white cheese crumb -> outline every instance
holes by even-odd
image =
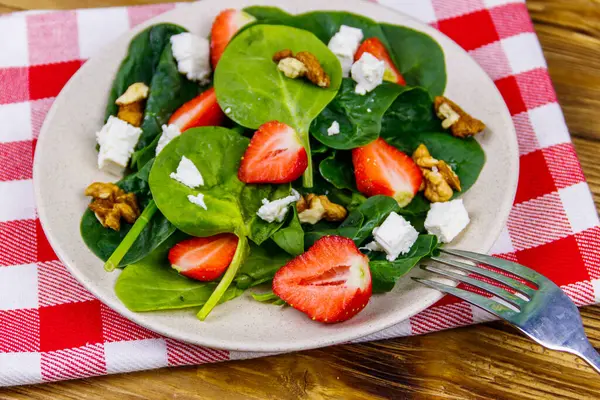
[[[354,56],[364,36],[362,30],[344,25],[342,25],[339,30],[331,39],[328,44],[328,47],[339,60],[341,64],[343,77],[348,77],[354,60]]]
[[[426,229],[429,233],[437,236],[440,242],[445,243],[449,243],[469,224],[470,220],[469,216],[462,199],[458,199],[447,202],[432,203],[424,224]]]
[[[179,72],[186,75],[188,79],[204,84],[208,83],[211,72],[210,59],[210,45],[208,39],[194,35],[188,32],[184,32],[179,34],[171,36],[170,41],[172,45],[172,49],[173,55],[177,62]]]
[[[364,246],[359,248],[361,250],[365,250],[377,252],[382,252],[385,250],[375,241],[371,241]]]
[[[207,207],[204,200],[204,194],[200,193],[199,192],[196,196],[192,195],[188,195],[187,197],[190,202],[201,207],[206,210],[207,210]]]
[[[385,65],[384,62],[379,60],[371,54],[366,51],[357,62],[353,64],[351,69],[352,79],[354,79],[357,84],[355,89],[355,93],[363,95],[371,91],[383,82],[383,77],[385,69]]]
[[[386,252],[388,261],[394,261],[399,255],[408,253],[418,237],[418,233],[412,225],[401,216],[392,211],[379,227],[373,230],[373,235],[376,243]]]
[[[331,125],[327,130],[328,136],[331,136],[336,135],[340,133],[340,126],[338,122],[339,121],[333,121]]]
[[[177,136],[181,135],[181,131],[180,131],[178,126],[173,124],[167,125],[162,125],[162,133],[157,144],[156,151],[157,156],[164,148],[169,143]]]
[[[371,113],[372,111],[369,107],[367,110],[368,113]]]
[[[202,176],[200,172],[191,160],[184,156],[183,155],[175,173],[170,173],[170,178],[175,180],[193,189],[199,186],[204,185],[204,181]]]
[[[120,119],[113,116],[110,116],[106,123],[96,135],[97,141],[100,146],[98,157],[98,167],[103,170],[115,175],[121,175],[126,167],[142,132],[141,128],[135,127]]]
[[[262,219],[270,223],[275,222],[273,221],[281,222],[283,221],[289,209],[289,205],[299,200],[301,195],[294,189],[292,189],[291,195],[283,198],[272,201],[270,201],[266,198],[262,200],[262,206],[258,210],[256,214]]]
[[[228,107],[223,111],[227,114],[231,113],[232,110],[231,107]]]

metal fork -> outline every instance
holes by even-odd
[[[416,281],[445,293],[451,294],[495,315],[511,324],[539,344],[549,349],[567,352],[579,356],[600,373],[600,355],[594,348],[586,337],[578,309],[566,294],[556,285],[546,277],[522,265],[494,257],[466,251],[439,249],[443,252],[456,258],[450,259],[435,257],[429,259],[448,267],[421,265],[422,269],[449,279],[476,287],[492,295],[491,299],[478,294],[429,279],[412,278]],[[535,285],[537,290],[505,275],[481,267],[474,263],[486,264],[511,274]],[[491,279],[513,289],[516,295],[504,289],[463,274],[474,274]],[[451,266],[452,270],[446,268]]]

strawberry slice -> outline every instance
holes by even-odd
[[[308,165],[307,153],[295,130],[286,124],[276,121],[270,121],[260,126],[254,134],[241,162],[237,177],[244,183],[287,183],[298,179],[306,169]]]
[[[187,102],[174,112],[169,120],[168,124],[176,124],[182,133],[189,128],[203,126],[218,126],[222,125],[225,119],[225,115],[218,104],[214,88],[211,88],[205,91],[198,96]]]
[[[372,293],[371,276],[367,257],[359,251],[351,239],[339,236],[325,236],[318,240],[304,253],[293,259],[276,272],[273,281],[273,292],[290,305],[308,315],[311,319],[327,323],[333,323],[348,320],[359,312],[367,305]]]
[[[422,173],[411,157],[389,144],[384,139],[380,138],[365,146],[352,149],[352,159],[355,171],[355,176],[358,190],[366,196],[385,195],[394,197],[402,208],[409,203],[420,188],[423,178]]]
[[[221,276],[230,264],[234,256],[238,242],[238,237],[230,233],[224,233],[208,237],[188,239],[178,243],[170,249],[168,256],[171,266],[183,275],[201,281],[211,281]]]
[[[354,56],[356,62],[359,60],[363,53],[367,52],[371,54],[380,61],[384,61],[385,65],[385,70],[383,79],[401,85],[406,85],[406,82],[403,76],[395,66],[387,50],[381,41],[377,38],[373,37],[365,40],[360,46]]]
[[[228,44],[233,37],[243,26],[256,20],[253,16],[242,11],[234,9],[226,9],[219,14],[214,20],[211,31],[211,63],[214,69]]]

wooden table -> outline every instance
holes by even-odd
[[[288,399],[311,398],[352,399],[369,398],[420,399],[432,398],[455,399],[600,399],[600,377],[574,356],[546,350],[527,339],[505,324],[497,322],[426,335],[357,345],[346,345],[260,359],[190,367],[166,369],[0,390],[0,399],[110,399],[176,398],[181,399]],[[600,205],[600,52],[600,0],[530,0],[528,6],[543,47],[554,83],[587,178],[595,197],[596,205]],[[92,7],[160,2],[165,0],[0,0],[0,13],[27,9]],[[586,332],[596,347],[600,347],[600,306],[582,308]]]

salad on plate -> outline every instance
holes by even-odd
[[[296,308],[315,321],[330,323],[346,321],[366,307],[372,295],[391,291],[399,279],[443,244],[453,241],[469,224],[469,216],[461,197],[476,181],[486,158],[474,136],[485,130],[485,124],[443,95],[446,83],[444,53],[430,36],[406,27],[380,23],[348,12],[312,12],[294,16],[274,7],[253,7],[223,10],[214,21],[209,38],[197,36],[178,25],[163,23],[148,27],[132,40],[109,93],[104,124],[97,132],[98,168],[116,176],[117,182],[92,182],[84,191],[92,199],[81,220],[81,235],[88,248],[104,261],[107,272],[122,268],[114,289],[126,308],[138,312],[192,308],[203,321],[218,304],[234,299],[249,290],[255,301]]]

